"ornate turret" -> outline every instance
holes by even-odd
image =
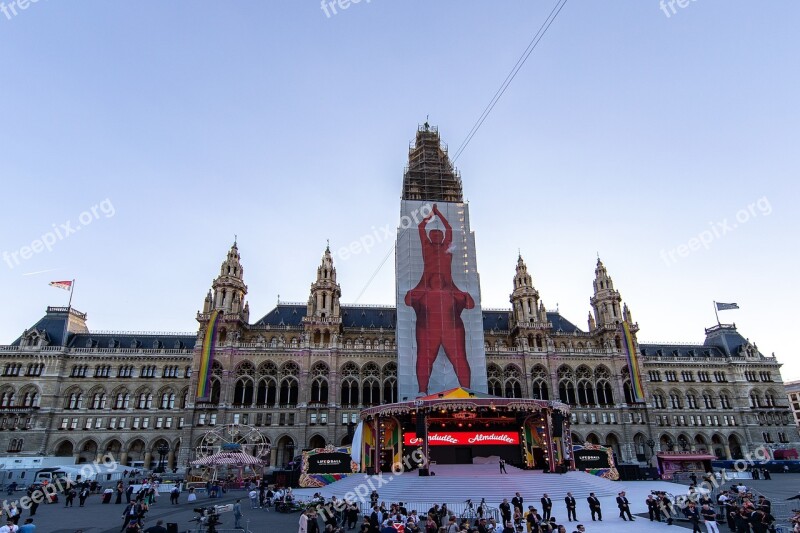
[[[600,328],[607,327],[617,328],[617,323],[622,321],[623,319],[620,307],[622,299],[618,291],[613,288],[613,282],[601,260],[598,258],[595,271],[594,290],[594,295],[590,300],[594,312],[596,323]]]
[[[234,242],[220,268],[220,272],[217,278],[212,282],[212,286],[204,300],[202,311],[198,313],[197,319],[201,325],[200,330],[204,330],[213,311],[219,311],[222,315],[220,330],[226,333],[220,336],[221,343],[224,336],[228,340],[240,338],[242,328],[246,328],[249,320],[249,307],[245,299],[247,288],[243,281],[243,268],[241,264],[237,243]]]
[[[317,270],[316,282],[312,283],[307,309],[307,313],[304,322],[308,324],[319,323],[334,324],[341,324],[340,302],[341,288],[336,282],[336,273],[331,252],[329,246],[325,250],[321,263]]]
[[[243,281],[243,267],[241,266],[237,243],[235,241],[227,255],[226,260],[222,263],[219,275],[212,284],[212,298],[210,310],[220,310],[226,313],[240,313],[244,305],[244,298],[247,293],[247,287]]]
[[[516,272],[513,282],[514,284],[514,289],[510,296],[510,301],[512,305],[512,322],[516,325],[523,327],[530,323],[538,322],[540,320],[539,313],[539,306],[540,304],[538,291],[534,288],[531,275],[527,272],[527,267],[523,259],[520,254],[517,261]]]

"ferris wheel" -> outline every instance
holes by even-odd
[[[204,434],[195,450],[195,459],[199,460],[221,452],[232,451],[239,451],[259,459],[268,464],[271,445],[266,437],[255,427],[242,424],[229,424],[212,427]]]

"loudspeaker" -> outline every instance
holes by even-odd
[[[424,414],[418,413],[416,419],[416,436],[419,438],[426,438],[426,418]]]
[[[560,412],[554,411],[552,415],[552,422],[553,426],[551,429],[551,434],[553,438],[558,438],[562,437],[563,433],[563,426],[565,418]]]
[[[429,470],[428,468],[419,468],[418,473],[419,471],[419,476],[426,476],[426,477],[430,475]]]

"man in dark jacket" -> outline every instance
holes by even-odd
[[[519,492],[516,492],[514,497],[512,498],[511,502],[512,506],[516,509],[520,509],[519,510],[521,514],[523,511],[523,502],[524,502],[523,498],[520,494]]]
[[[512,514],[511,507],[507,500],[508,499],[504,499],[502,503],[498,506],[501,514],[502,519],[502,523],[505,524],[511,520]]]
[[[549,521],[551,517],[552,501],[546,493],[545,493],[541,499],[542,509],[542,517],[544,521]]]
[[[690,502],[688,506],[682,511],[686,517],[692,525],[693,529],[692,533],[703,533],[699,525],[700,521],[700,514],[694,502]]]
[[[567,510],[568,516],[568,522],[573,520],[577,521],[576,514],[576,500],[572,495],[570,491],[565,498],[565,502]]]
[[[647,495],[646,503],[648,511],[649,519],[651,521],[661,521],[659,507],[659,503],[653,494]]]
[[[616,499],[617,504],[620,511],[620,517],[626,520],[635,521],[630,512],[628,499],[626,497],[624,491],[621,491]]]
[[[595,521],[596,516],[599,521],[602,521],[602,516],[601,507],[599,499],[595,495],[592,491],[586,501],[589,503],[592,521]]]

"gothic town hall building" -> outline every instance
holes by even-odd
[[[270,466],[282,466],[303,449],[349,443],[361,408],[399,401],[395,306],[344,305],[330,249],[325,249],[306,303],[280,303],[264,316],[251,321],[244,272],[238,247],[234,242],[197,316],[198,334],[123,333],[91,332],[85,314],[73,308],[47,307],[46,314],[9,345],[0,346],[0,454],[24,456],[65,456],[65,462],[90,462],[109,452],[124,464],[154,467],[166,443],[168,468],[184,467],[194,458],[195,448],[210,428],[237,423],[256,427],[271,444]],[[498,396],[560,400],[571,405],[572,441],[611,445],[622,463],[646,463],[658,450],[705,450],[721,458],[739,458],[764,444],[771,449],[800,446],[776,358],[763,354],[732,325],[718,325],[706,330],[703,344],[637,344],[638,327],[603,262],[597,261],[590,301],[592,309],[584,329],[545,307],[522,257],[509,270],[510,308],[483,310],[488,393]],[[404,194],[430,194],[432,182],[446,185],[447,200],[461,201],[461,182],[439,140],[438,131],[427,126],[418,130],[404,178]],[[200,403],[194,394],[206,327],[214,310],[221,312],[211,379],[211,396]],[[634,402],[628,361],[619,334],[622,320],[631,325],[646,402]]]

